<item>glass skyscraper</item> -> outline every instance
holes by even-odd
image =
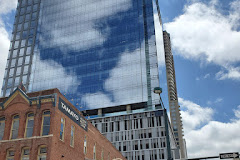
[[[148,0],[70,0],[66,1],[58,0],[19,0],[17,8],[13,31],[2,91],[2,96],[8,96],[19,83],[23,82],[29,92],[53,88],[59,88],[62,93],[76,106],[81,110],[88,108],[96,108],[122,105],[145,102],[149,108],[154,108],[155,104],[159,103],[159,97],[153,93],[153,88],[159,86],[158,65],[154,21],[153,3],[156,1]]]

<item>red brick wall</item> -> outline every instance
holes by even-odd
[[[101,160],[101,154],[103,149],[104,153],[104,160],[108,160],[108,153],[110,153],[110,159],[116,158],[114,157],[125,159],[115,147],[89,122],[88,125],[88,131],[86,131],[79,126],[58,109],[58,101],[55,108],[51,102],[41,104],[41,106],[39,109],[36,104],[31,106],[24,99],[21,95],[17,95],[8,105],[4,110],[0,110],[0,117],[5,116],[5,131],[3,140],[0,140],[0,160],[6,160],[6,154],[8,149],[13,149],[15,152],[15,160],[20,160],[21,152],[24,147],[30,147],[30,159],[37,159],[38,149],[40,145],[46,145],[48,149],[47,158],[49,160],[59,160],[63,159],[70,160],[84,160],[84,158],[93,159],[93,147],[96,142],[96,150],[97,160]],[[40,136],[42,120],[42,113],[46,110],[50,110],[51,114],[51,126],[49,135],[44,137]],[[25,130],[27,114],[31,112],[35,113],[34,114],[34,126],[33,137],[29,138],[24,138],[24,134]],[[18,138],[14,140],[9,140],[10,136],[12,121],[12,117],[17,114],[19,115],[19,125]],[[56,93],[58,94],[57,100],[59,99],[59,95],[70,106],[74,107],[65,97],[61,95],[57,88],[56,89],[44,91],[27,94],[30,96],[37,96]],[[60,140],[60,134],[61,118],[65,118],[65,129],[64,142]],[[74,148],[70,146],[70,141],[71,125],[75,126]],[[85,155],[83,150],[84,144],[84,140],[85,134],[87,137],[87,154]],[[0,102],[2,102],[7,98],[1,98]],[[76,108],[74,110],[80,113]]]

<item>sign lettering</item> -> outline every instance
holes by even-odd
[[[58,107],[60,111],[61,111],[76,123],[85,130],[87,131],[88,127],[88,124],[86,120],[79,114],[70,106],[65,103],[60,97],[59,100],[59,107]]]

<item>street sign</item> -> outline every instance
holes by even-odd
[[[226,159],[239,158],[239,153],[238,152],[235,152],[231,153],[220,153],[219,155],[220,159]]]

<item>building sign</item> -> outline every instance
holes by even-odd
[[[60,97],[59,99],[59,103],[58,107],[60,111],[61,111],[66,115],[72,120],[85,130],[87,131],[88,127],[88,122],[78,113],[70,106],[64,102]]]

